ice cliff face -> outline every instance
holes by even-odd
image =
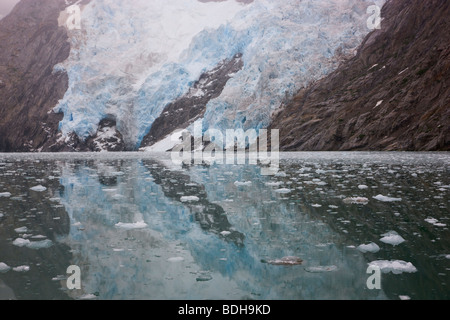
[[[249,3],[232,1],[218,2],[201,2],[193,0],[149,1],[94,0],[82,7],[81,30],[68,31],[71,44],[70,58],[55,67],[55,71],[66,70],[69,80],[69,87],[64,97],[53,110],[57,113],[63,112],[64,117],[59,126],[62,135],[60,141],[85,140],[97,135],[100,123],[106,120],[115,123],[115,128],[128,149],[138,148],[166,106],[189,93],[201,76],[226,61],[230,61],[237,55],[242,56],[242,68],[235,73],[226,75],[228,80],[219,95],[206,102],[201,113],[204,130],[214,127],[222,130],[240,128],[260,128],[268,126],[272,113],[301,88],[333,71],[344,56],[351,55],[367,33],[367,8],[374,1],[358,0],[321,1],[315,0],[262,0]],[[187,127],[188,123],[178,125]]]

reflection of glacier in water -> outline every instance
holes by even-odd
[[[124,154],[104,154],[50,155],[27,155],[24,162],[6,159],[0,167],[0,192],[11,192],[11,197],[0,198],[0,246],[2,250],[0,261],[14,266],[27,264],[31,266],[29,274],[39,273],[31,281],[26,279],[27,274],[18,274],[10,271],[0,276],[19,298],[31,293],[22,283],[31,282],[37,293],[39,287],[60,284],[55,282],[70,263],[81,267],[83,291],[60,291],[76,299],[85,294],[102,299],[396,299],[401,296],[416,299],[450,298],[447,287],[450,250],[447,207],[449,200],[448,154],[419,153],[415,154],[380,153],[309,153],[283,154],[281,164],[281,171],[274,177],[261,176],[257,166],[225,166],[173,168],[167,155],[155,156],[129,153]],[[18,236],[15,229],[25,226],[34,234],[43,234],[53,241],[53,247],[36,250],[15,247],[11,240]],[[368,264],[375,261],[391,272],[382,274],[382,290],[369,290],[366,285]],[[304,261],[302,266],[276,266],[264,262],[286,256],[297,256]],[[416,267],[418,272],[391,270],[392,261],[404,261]],[[48,215],[52,224],[45,222],[35,226],[30,214],[36,211]],[[38,184],[48,187],[46,192],[35,192],[28,189]],[[365,244],[367,248],[379,248],[378,252],[360,252],[357,247]],[[384,242],[387,234],[403,242]],[[64,222],[64,231],[53,234],[57,226]],[[33,157],[43,157],[40,163],[33,163]],[[45,255],[45,263],[35,259]],[[347,201],[351,198],[365,201]]]
[[[65,242],[76,250],[74,262],[86,270],[83,281],[86,292],[99,292],[101,298],[139,298],[194,299],[220,298],[229,299],[254,298],[261,299],[368,298],[383,297],[382,293],[369,292],[366,287],[367,273],[367,261],[356,250],[343,247],[341,236],[324,223],[313,217],[295,203],[279,195],[266,185],[267,179],[259,176],[259,169],[255,167],[235,166],[211,168],[193,168],[188,172],[170,170],[159,162],[151,160],[114,161],[106,162],[94,161],[83,167],[69,162],[63,170],[61,182],[65,189],[62,201],[74,225]],[[283,267],[268,265],[261,261],[296,255],[304,260],[304,266]],[[148,226],[143,229],[124,230],[116,226],[119,222],[132,227],[142,221]],[[309,267],[331,267],[329,273],[307,272]],[[239,186],[235,181],[252,181],[251,186]],[[181,202],[182,197],[198,197],[191,202]]]

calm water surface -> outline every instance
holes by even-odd
[[[0,299],[290,299],[450,299],[450,174],[450,153],[283,153],[277,176],[262,176],[259,166],[222,165],[175,168],[167,154],[149,156],[139,153],[115,154],[0,154]],[[82,290],[68,290],[66,270],[71,265],[80,266]],[[369,290],[367,284],[369,263],[381,265],[381,289]],[[286,256],[295,256],[303,259],[303,264],[289,267],[265,263]]]

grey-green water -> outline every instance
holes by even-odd
[[[0,154],[0,286],[1,299],[255,299],[449,299],[450,295],[450,196],[450,153],[283,153],[277,176],[261,176],[259,167],[234,165],[198,166],[182,169],[173,166],[167,154],[150,156],[139,153],[115,154]],[[407,269],[381,273],[381,289],[370,290],[367,285],[369,263],[373,261],[407,262]],[[80,266],[82,290],[67,289],[67,268],[72,265]],[[298,256],[304,264],[290,267],[264,263],[285,256]],[[395,245],[381,241],[384,235],[394,230],[404,241]],[[378,246],[378,252],[362,252],[358,246],[372,243]],[[346,200],[353,197],[367,198],[365,202],[356,203]]]

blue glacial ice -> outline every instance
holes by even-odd
[[[303,87],[333,71],[339,63],[339,56],[353,54],[365,35],[370,32],[366,22],[369,16],[366,10],[374,1],[362,0],[275,0],[262,0],[246,5],[233,1],[203,3],[196,1],[174,0],[169,2],[161,0],[145,1],[95,0],[82,8],[82,29],[70,31],[71,52],[68,59],[55,67],[55,71],[66,70],[69,78],[69,87],[64,97],[55,108],[54,112],[64,112],[64,117],[59,126],[64,138],[74,131],[82,140],[96,133],[99,121],[106,117],[117,120],[117,129],[123,134],[125,142],[129,147],[138,148],[142,140],[167,104],[186,93],[202,73],[213,68],[224,59],[229,59],[239,52],[243,54],[244,67],[227,84],[222,94],[208,104],[203,121],[204,130],[213,127],[220,129],[251,128],[259,129],[268,125],[271,115],[284,101]],[[375,1],[379,6],[385,1]]]

